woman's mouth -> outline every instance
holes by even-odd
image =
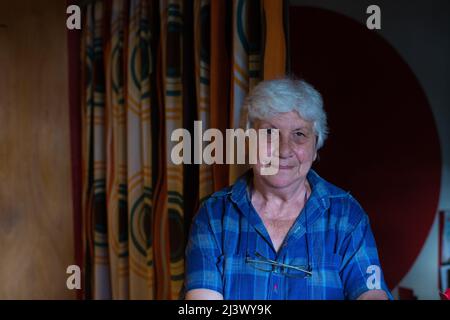
[[[289,170],[295,167],[291,165],[279,165],[279,169],[282,170]]]

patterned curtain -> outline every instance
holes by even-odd
[[[125,8],[124,1],[114,1],[111,11],[110,45],[106,50],[105,55],[106,63],[107,123],[107,136],[106,140],[107,150],[107,179],[108,183],[107,194],[108,223],[108,238],[109,244],[112,296],[118,299],[127,299],[129,295],[129,263],[128,234],[128,188],[127,139],[127,112],[125,102],[125,78],[123,72],[125,64],[124,43]]]
[[[262,32],[261,5],[260,0],[233,0],[233,24],[232,33],[233,49],[232,66],[233,74],[231,88],[231,128],[245,128],[246,124],[246,114],[242,113],[242,105],[245,97],[252,88],[261,80]],[[236,165],[230,167],[230,183],[234,182],[248,167],[244,165]]]
[[[211,17],[210,10],[210,0],[196,0],[194,4],[194,43],[195,51],[194,55],[195,63],[196,94],[197,100],[197,110],[198,120],[202,122],[202,130],[203,132],[210,128],[210,76],[210,21]],[[211,166],[204,163],[201,163],[199,171],[199,197],[201,202],[209,195],[213,192],[214,188],[213,181],[213,171]],[[203,147],[206,147],[206,142],[203,142]]]
[[[83,249],[84,299],[178,299],[182,291],[184,275],[184,252],[190,220],[203,200],[213,192],[233,182],[243,169],[235,166],[201,164],[194,170],[195,164],[175,165],[171,160],[171,150],[178,143],[170,140],[173,130],[185,127],[192,133],[193,120],[202,120],[203,131],[209,128],[219,128],[225,134],[225,128],[236,128],[243,125],[242,102],[248,91],[262,79],[283,75],[285,71],[285,49],[273,35],[283,31],[282,1],[278,6],[266,0],[108,0],[104,1],[90,1],[83,9],[83,23],[81,40],[82,86],[82,201]],[[270,64],[264,59],[273,44],[279,47],[269,55],[272,60]]]
[[[161,0],[160,5],[163,63],[163,74],[162,81],[164,97],[165,131],[166,142],[165,159],[166,164],[165,171],[165,180],[167,184],[164,197],[160,197],[160,201],[164,201],[164,217],[163,222],[169,225],[161,225],[161,230],[169,230],[170,238],[170,252],[160,247],[162,255],[160,260],[165,262],[161,271],[166,279],[170,276],[170,292],[163,291],[161,296],[171,298],[178,298],[184,277],[184,263],[183,242],[184,238],[183,215],[184,202],[183,195],[183,166],[173,164],[171,160],[171,150],[177,143],[170,140],[171,132],[178,128],[183,128],[183,85],[182,81],[183,73],[182,55],[183,51],[183,39],[182,35],[183,21],[183,0]]]
[[[83,166],[82,170],[83,180],[83,222],[85,232],[84,237],[85,274],[87,278],[85,289],[88,293],[87,297],[95,297],[105,299],[111,298],[110,285],[109,248],[107,228],[106,189],[106,157],[105,136],[105,78],[103,60],[103,46],[104,42],[103,33],[104,22],[103,17],[103,5],[100,1],[87,8],[85,18],[85,26],[82,37],[82,46],[83,76],[85,84],[82,113],[83,127]]]

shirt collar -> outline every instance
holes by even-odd
[[[312,190],[312,192],[303,210],[307,213],[299,216],[289,232],[286,236],[289,242],[302,238],[307,231],[308,226],[312,226],[328,209],[330,205],[330,198],[345,195],[343,191],[320,177],[312,168],[308,173],[307,178]],[[250,200],[247,194],[247,187],[250,180],[252,178],[253,172],[249,170],[239,178],[236,182],[226,193],[231,194],[231,201],[235,203],[241,213],[246,216],[250,223],[263,237],[270,244],[270,237],[267,232],[261,219],[256,213],[252,214]],[[281,248],[277,255],[283,254],[286,248]]]
[[[317,202],[317,205],[321,207],[325,210],[329,208],[330,202],[330,198],[335,197],[342,196],[346,194],[346,193],[325,180],[321,177],[311,168],[307,175],[307,179],[310,184],[312,191],[311,195],[308,201]],[[228,193],[231,194],[231,199],[238,204],[246,200],[246,192],[248,184],[253,174],[252,169],[250,169],[241,176],[240,176],[236,182],[229,191]]]

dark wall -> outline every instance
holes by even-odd
[[[420,272],[428,275],[427,280],[410,281],[424,297],[433,298],[437,297],[437,229],[433,224],[437,209],[448,205],[448,173],[449,149],[443,141],[448,140],[450,118],[445,101],[450,102],[449,97],[440,82],[449,79],[448,73],[441,72],[449,67],[448,58],[444,61],[442,52],[449,52],[449,22],[443,17],[450,17],[449,3],[437,2],[425,3],[421,6],[404,1],[378,2],[382,12],[382,31],[372,31],[365,28],[367,2],[360,1],[293,1],[297,5],[311,2],[315,8],[298,6],[291,10],[290,38],[292,71],[312,83],[323,93],[331,130],[330,137],[320,155],[321,160],[315,167],[325,178],[352,192],[362,204],[370,216],[377,241],[386,277],[391,287],[396,286],[419,260]],[[425,242],[429,242],[435,243],[425,256],[419,254]],[[433,5],[443,5],[438,11]],[[424,265],[423,259],[430,262]]]

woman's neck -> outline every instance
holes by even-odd
[[[262,198],[263,201],[268,202],[276,203],[280,205],[294,201],[303,201],[306,192],[308,197],[312,190],[311,189],[306,177],[302,180],[296,181],[290,185],[285,187],[280,188],[274,187],[265,182],[260,176],[254,175],[252,180],[253,186],[252,195],[258,197]]]

